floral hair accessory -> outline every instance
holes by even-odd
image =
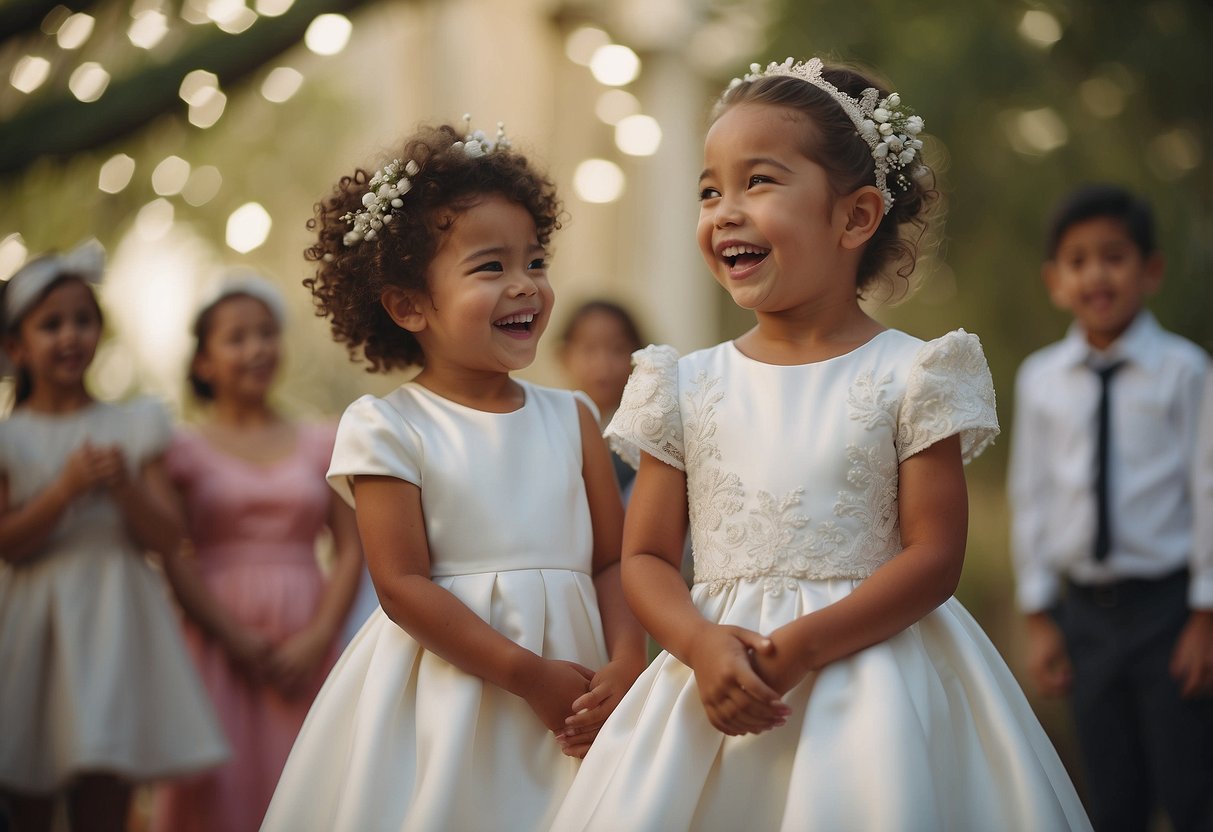
[[[923,119],[902,105],[900,96],[895,92],[880,100],[876,88],[866,88],[857,99],[840,90],[822,76],[823,65],[820,59],[815,57],[806,62],[796,62],[790,57],[781,63],[772,62],[764,69],[757,63],[750,65],[750,73],[731,81],[728,91],[744,82],[750,82],[763,77],[784,76],[798,78],[819,88],[837,102],[855,125],[857,133],[869,145],[875,165],[875,183],[883,198],[885,215],[892,209],[895,197],[894,190],[902,194],[912,186],[908,176],[915,176],[926,169],[918,159],[924,143],[918,138],[924,127]]]
[[[393,220],[392,210],[403,207],[403,197],[412,187],[413,181],[421,167],[413,160],[403,162],[396,158],[376,172],[368,182],[370,190],[362,196],[362,208],[345,214],[342,218],[352,226],[344,236],[342,241],[347,248],[364,240],[375,241],[379,231]],[[469,158],[479,158],[499,150],[508,150],[512,145],[504,130],[504,122],[498,122],[496,136],[491,140],[480,130],[470,131],[471,116],[464,113],[463,120],[468,131],[464,138],[451,144],[452,150],[462,150]]]

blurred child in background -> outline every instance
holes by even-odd
[[[157,794],[153,826],[163,832],[251,832],[259,826],[295,737],[336,655],[338,634],[354,594],[363,561],[353,513],[329,488],[325,479],[334,441],[335,425],[297,423],[278,412],[269,399],[282,359],[283,302],[274,285],[255,275],[234,275],[197,314],[193,328],[197,343],[188,378],[196,398],[207,404],[207,419],[195,429],[179,431],[166,453],[166,469],[183,506],[194,555],[169,573],[187,617],[186,632],[190,653],[215,704],[233,752],[231,761],[218,769],[168,785]],[[327,579],[316,558],[316,541],[326,528],[332,535],[334,559]]]
[[[67,254],[42,256],[27,263],[0,291],[0,330],[10,366],[0,368],[17,376],[15,408],[0,427],[0,808],[8,811],[13,832],[49,831],[58,799],[65,798],[72,829],[124,830],[134,784],[213,766],[224,758],[226,749],[205,693],[186,657],[163,580],[144,555],[149,549],[160,554],[171,569],[182,535],[162,459],[171,431],[167,411],[147,398],[116,405],[95,400],[84,381],[101,339],[104,318],[92,287],[103,277],[104,251],[92,241]]]
[[[581,304],[569,317],[560,336],[559,349],[560,360],[572,388],[587,392],[597,409],[600,424],[604,429],[618,408],[632,366],[632,353],[644,346],[645,342],[633,317],[622,305],[606,299],[592,299]],[[612,452],[612,458],[617,480],[626,498],[636,471]]]
[[[1029,671],[1042,694],[1070,696],[1085,767],[1091,817],[1097,830],[1146,830],[1156,804],[1164,807],[1176,832],[1213,829],[1213,512],[1213,377],[1209,356],[1196,345],[1163,329],[1145,306],[1163,279],[1163,257],[1155,246],[1152,211],[1142,199],[1117,186],[1090,185],[1070,193],[1054,210],[1043,277],[1052,302],[1075,318],[1065,338],[1029,356],[1018,371],[1009,491],[1013,512],[1012,539],[1020,608],[1028,615]]]

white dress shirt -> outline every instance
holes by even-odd
[[[1011,534],[1019,607],[1028,613],[1044,610],[1058,600],[1064,579],[1088,586],[1124,579],[1162,577],[1188,564],[1192,578],[1188,600],[1193,608],[1213,609],[1213,366],[1207,353],[1191,342],[1162,328],[1150,312],[1142,311],[1118,340],[1103,351],[1095,351],[1075,324],[1063,339],[1030,355],[1018,370],[1008,483],[1012,514]],[[1111,383],[1111,425],[1109,507],[1112,547],[1104,562],[1094,560],[1096,420],[1101,383],[1092,368],[1125,361]]]

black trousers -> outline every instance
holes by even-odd
[[[1084,587],[1072,584],[1057,612],[1074,670],[1072,704],[1078,740],[1084,760],[1090,817],[1097,832],[1144,832],[1156,806],[1162,806],[1176,832],[1213,832],[1213,699],[1181,699],[1177,682],[1170,675],[1169,664],[1178,636],[1188,617],[1186,571],[1156,580],[1127,580],[1105,587]]]

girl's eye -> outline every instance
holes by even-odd
[[[769,177],[762,175],[752,175],[748,181],[749,186],[752,187],[762,184],[771,183],[773,180]]]
[[[547,263],[545,258],[537,258],[528,264],[528,270],[543,270],[547,268]]]
[[[709,199],[718,198],[720,195],[716,189],[708,187],[700,190],[699,195],[700,201],[704,201]]]
[[[473,273],[480,272],[500,272],[504,271],[503,264],[499,261],[492,261],[479,265],[473,269]]]

